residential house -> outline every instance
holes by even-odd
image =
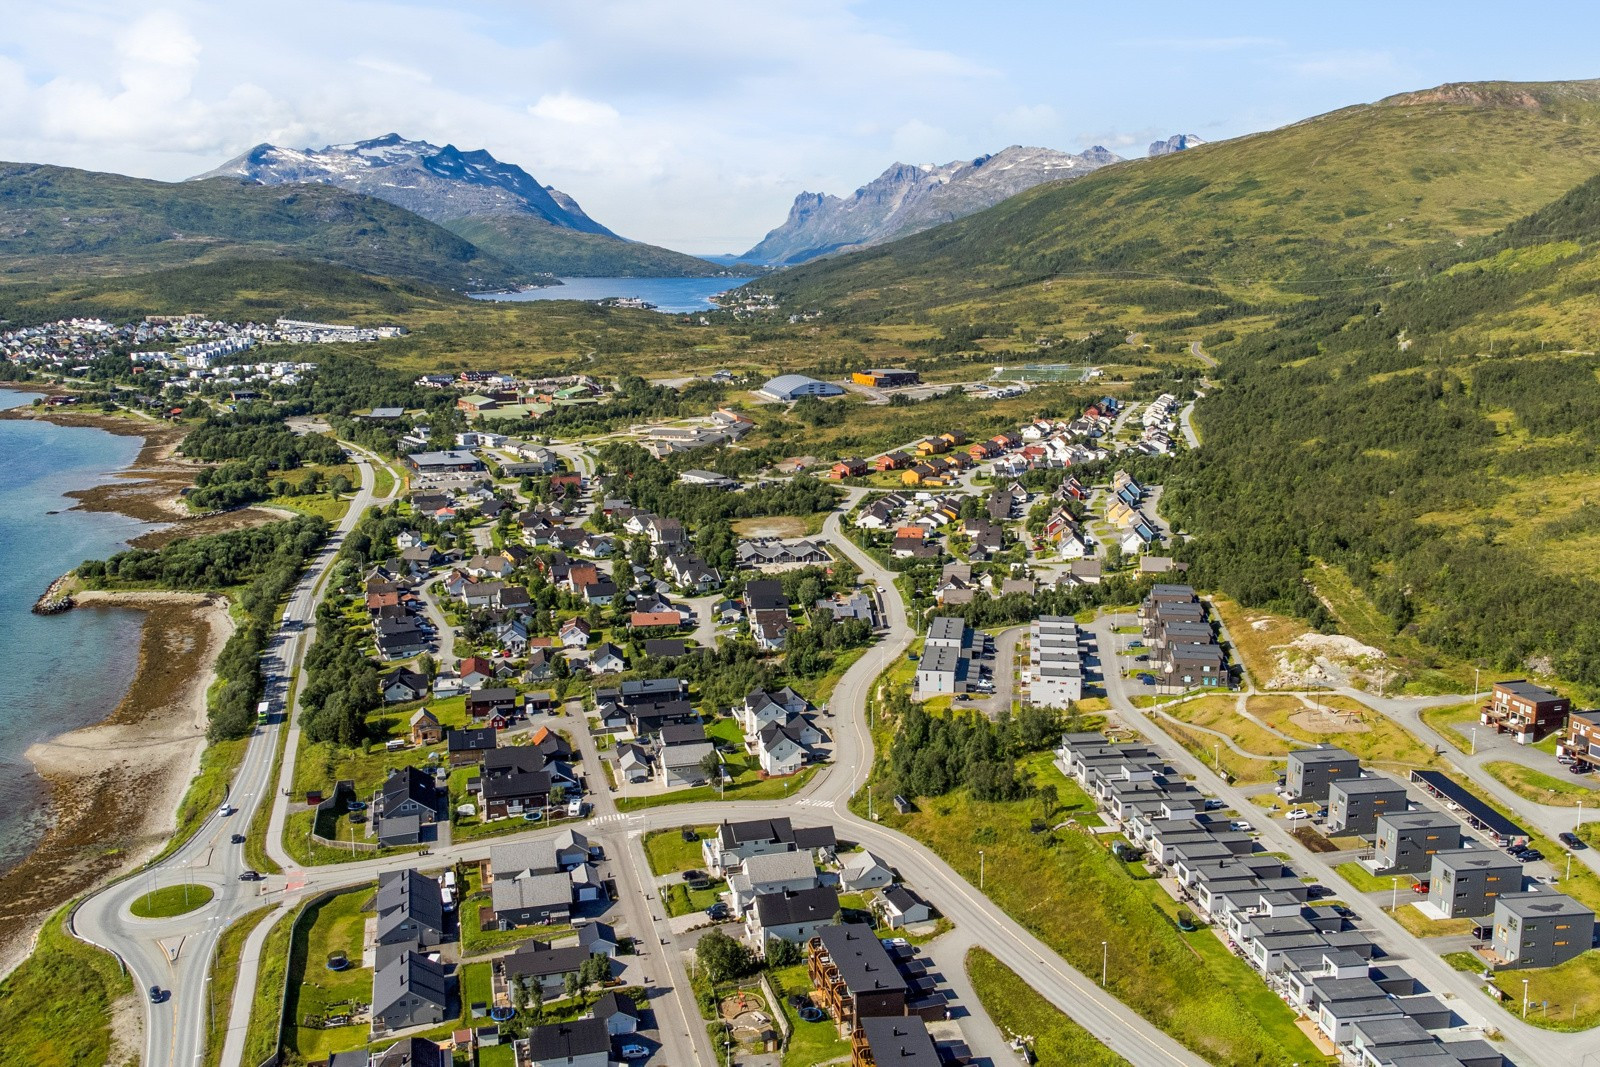
[[[606,1023],[596,1017],[534,1027],[522,1046],[527,1054],[517,1058],[517,1067],[608,1067],[611,1056],[611,1036]]]
[[[1523,871],[1521,862],[1497,849],[1474,848],[1441,850],[1433,853],[1430,871],[1428,900],[1447,918],[1490,916],[1500,895],[1522,891]]]
[[[558,637],[563,648],[571,649],[578,648],[586,648],[591,638],[591,628],[586,620],[582,618],[573,618],[562,622],[558,632]]]
[[[479,763],[485,753],[496,749],[498,742],[497,731],[489,727],[481,728],[460,728],[452,729],[447,733],[446,744],[450,766],[455,767],[470,766]]]
[[[556,998],[564,995],[568,976],[577,976],[590,954],[579,946],[552,947],[544,941],[530,940],[514,952],[499,958],[494,963],[502,972],[508,984],[515,982],[527,987],[537,986],[545,998]]]
[[[613,991],[604,994],[596,1001],[591,1010],[592,1017],[605,1023],[607,1033],[613,1037],[625,1036],[636,1032],[640,1021],[639,1009],[632,998]]]
[[[423,699],[428,693],[429,688],[426,676],[403,668],[397,668],[379,677],[379,684],[386,703],[408,702]]]
[[[1462,844],[1462,826],[1454,817],[1434,810],[1381,815],[1378,819],[1376,830],[1376,854],[1373,863],[1377,874],[1388,875],[1425,872],[1431,868],[1433,856],[1438,852],[1459,849]]]
[[[541,810],[548,805],[552,784],[552,774],[544,754],[529,745],[494,749],[484,753],[478,783],[484,818],[488,820],[519,817],[531,811]]]
[[[785,720],[790,716],[804,713],[811,706],[805,699],[788,686],[777,690],[755,690],[747,695],[742,706],[734,711],[747,738],[754,737],[768,723]]]
[[[1405,812],[1408,803],[1405,787],[1401,784],[1380,776],[1349,779],[1336,779],[1329,784],[1327,829],[1330,834],[1370,836],[1376,833],[1377,818],[1391,812]]]
[[[796,891],[781,891],[756,896],[746,922],[746,937],[758,951],[763,951],[769,939],[776,938],[798,944],[804,944],[826,927],[832,927],[840,910],[838,891],[830,885]]]
[[[709,870],[724,876],[742,868],[745,861],[752,856],[773,852],[802,851],[831,853],[837,843],[831,827],[795,828],[787,817],[731,823],[723,821],[715,835],[702,839],[702,857]]]
[[[410,718],[410,740],[413,745],[422,746],[437,744],[443,739],[443,729],[437,718],[426,708],[417,710]]]
[[[851,1034],[851,1067],[941,1067],[946,1061],[940,1053],[923,1019],[916,1016],[908,1017],[864,1018]]]
[[[505,720],[515,715],[516,709],[516,694],[514,690],[505,687],[479,689],[468,693],[465,702],[465,710],[469,718],[476,720],[498,716]],[[502,722],[498,725],[503,728],[506,723]]]
[[[934,918],[932,908],[915,893],[903,885],[892,885],[881,892],[877,899],[878,906],[886,924],[892,929],[899,929],[911,924],[929,922]]]
[[[755,751],[762,771],[769,776],[780,776],[796,773],[813,755],[813,748],[822,742],[822,734],[809,719],[797,715],[790,715],[785,720],[768,722],[756,736]]]
[[[828,1011],[841,1026],[853,1029],[865,1018],[904,1016],[908,1013],[911,987],[871,927],[859,923],[822,927],[808,943],[808,972]]]
[[[786,892],[797,892],[814,888],[823,884],[811,853],[806,851],[768,853],[752,856],[746,860],[742,869],[729,875],[730,900],[733,912],[737,915],[746,915],[758,896]]]
[[[478,689],[497,680],[497,672],[494,664],[486,658],[473,656],[460,661],[458,672],[462,683],[467,689]]]
[[[1360,760],[1348,751],[1330,744],[1320,744],[1309,748],[1292,750],[1289,755],[1285,786],[1288,796],[1297,801],[1328,801],[1331,785],[1336,781],[1351,781],[1360,776]]]
[[[1588,951],[1593,945],[1595,921],[1594,911],[1564,894],[1552,891],[1503,893],[1496,900],[1493,915],[1493,951],[1503,967],[1554,967]]]
[[[715,746],[709,741],[702,740],[676,744],[661,744],[657,756],[663,784],[666,788],[703,785],[708,781],[708,775],[703,765],[706,758],[715,755]]]
[[[386,1032],[427,1025],[438,1025],[451,1017],[449,983],[443,965],[417,952],[403,951],[374,973],[371,1010],[373,1032]]]
[[[591,671],[598,673],[621,673],[627,669],[626,659],[621,649],[611,642],[604,642],[590,654],[589,665]]]
[[[438,882],[414,869],[397,870],[379,873],[375,909],[377,914],[374,943],[378,945],[419,945],[423,947],[437,946],[445,940],[445,920],[442,890]]]
[[[863,849],[844,858],[839,871],[840,885],[848,892],[862,892],[892,885],[895,879],[892,868],[868,850]]]
[[[1563,730],[1571,705],[1567,699],[1524,680],[1496,682],[1489,703],[1483,706],[1480,718],[1482,723],[1493,726],[1496,732],[1509,732],[1518,744],[1534,743],[1550,733]]]
[[[413,765],[392,771],[376,795],[372,810],[378,844],[383,845],[416,844],[422,840],[423,828],[437,823],[440,795],[432,776]]]

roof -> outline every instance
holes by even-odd
[[[451,1062],[450,1053],[434,1042],[420,1037],[411,1037],[398,1042],[370,1061],[373,1067],[443,1067]],[[369,1062],[363,1050],[359,1060],[351,1060],[350,1063],[364,1065]],[[336,1058],[329,1063],[329,1067],[344,1067],[345,1062]],[[356,1053],[346,1053],[339,1055],[352,1056]]]
[[[871,992],[906,991],[907,984],[882,943],[868,926],[861,924],[847,924],[821,928],[818,936],[850,993],[854,995]]]
[[[1460,871],[1468,869],[1500,869],[1521,871],[1521,861],[1497,849],[1481,848],[1438,850],[1431,855],[1434,863],[1453,871]]]
[[[918,1016],[898,1017],[867,1017],[859,1021],[858,1027],[863,1031],[874,1063],[890,1067],[938,1067],[942,1062],[925,1022]]]
[[[1440,772],[1435,771],[1413,770],[1411,780],[1422,784],[1436,794],[1456,804],[1478,824],[1492,832],[1506,837],[1527,836],[1527,831],[1491,807],[1484,801]]]
[[[828,886],[801,890],[762,894],[755,897],[755,910],[758,923],[763,929],[803,923],[829,922],[840,910],[839,895],[835,888]]]
[[[448,985],[443,965],[415,952],[405,951],[376,973],[373,980],[373,1010],[376,1015],[403,997],[414,996],[448,1009]]]
[[[572,897],[572,881],[569,874],[558,871],[544,874],[514,874],[510,877],[496,877],[491,888],[492,905],[496,912],[530,909],[551,909],[570,904]]]
[[[1592,919],[1595,914],[1593,910],[1564,894],[1557,891],[1502,893],[1496,899],[1496,910],[1503,908],[1509,913],[1527,919],[1586,916]]]
[[[882,894],[884,900],[897,912],[903,914],[916,906],[928,907],[927,903],[911,890],[903,885],[897,884],[886,888]]]
[[[815,880],[817,876],[816,868],[809,851],[791,851],[760,854],[749,858],[744,863],[744,876],[751,884],[790,881],[808,878]]]
[[[823,386],[830,392],[844,392],[841,388],[801,374],[782,374],[771,379],[762,387],[762,391],[777,396],[787,396],[796,390],[811,386]]]
[[[535,942],[501,958],[507,977],[520,977],[524,976],[541,978],[576,972],[589,959],[590,953],[585,949],[577,945],[554,948],[543,942]]]
[[[635,1019],[639,1019],[639,1010],[632,998],[623,996],[613,991],[602,995],[594,1004],[592,1010],[595,1019],[605,1020],[616,1014],[622,1014]]]
[[[1341,780],[1331,783],[1331,789],[1343,793],[1347,796],[1361,794],[1399,792],[1405,792],[1404,784],[1383,777],[1375,776]]]
[[[1303,765],[1355,761],[1359,760],[1355,755],[1337,746],[1329,745],[1319,745],[1309,748],[1293,750],[1289,753],[1290,762],[1298,762]]]
[[[1494,688],[1527,700],[1537,702],[1561,700],[1560,695],[1521,679],[1509,681],[1496,682]]]
[[[534,1061],[569,1062],[577,1057],[610,1053],[611,1039],[604,1021],[597,1018],[533,1027],[527,1039],[529,1056]]]
[[[381,940],[387,931],[406,921],[416,922],[429,929],[442,932],[444,925],[442,893],[438,882],[413,869],[382,872],[379,877],[376,902],[377,920],[377,935]]]
[[[437,790],[431,778],[418,767],[408,766],[394,771],[384,783],[381,796],[386,810],[409,799],[425,807],[431,808],[437,805]]]

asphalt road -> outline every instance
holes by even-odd
[[[238,810],[226,818],[214,811],[191,839],[168,857],[86,899],[73,916],[73,933],[122,957],[140,991],[156,985],[169,994],[161,1004],[146,1002],[145,1051],[141,1062],[149,1067],[188,1067],[203,1056],[206,1032],[221,1005],[212,1005],[207,972],[220,932],[236,918],[266,903],[260,895],[262,884],[237,880],[246,868],[242,846],[229,843],[232,833],[246,833],[251,817],[272,785],[268,780],[279,731],[284,730],[286,683],[308,646],[320,586],[349,530],[373,501],[374,476],[369,461],[358,453],[361,485],[343,519],[294,587],[262,663],[275,716],[271,725],[256,729],[230,790],[229,804]],[[140,920],[128,911],[134,899],[149,889],[192,882],[212,888],[216,899],[197,911],[167,920]]]

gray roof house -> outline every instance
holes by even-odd
[[[933,909],[913,891],[902,885],[892,885],[880,894],[879,899],[886,924],[892,928],[897,929],[910,924],[930,921],[933,917]]]
[[[375,943],[379,945],[417,944],[426,947],[438,945],[444,940],[445,926],[442,892],[437,881],[413,869],[383,872],[379,876],[376,903],[377,913]]]
[[[613,991],[605,994],[592,1007],[592,1016],[606,1024],[607,1032],[613,1036],[619,1036],[636,1032],[639,1024],[639,1009],[631,997],[621,995]]]
[[[414,844],[422,840],[422,827],[434,824],[438,817],[439,793],[432,777],[418,767],[408,766],[395,771],[386,780],[377,796],[373,812],[378,843],[382,845]]]
[[[606,1023],[596,1017],[534,1027],[524,1043],[526,1056],[518,1056],[519,1067],[609,1067],[611,1039]]]
[[[451,1067],[453,1060],[452,1051],[422,1037],[412,1037],[401,1040],[370,1060],[371,1067]],[[336,1059],[329,1061],[329,1067],[346,1067]],[[369,1062],[363,1050],[360,1064],[364,1067]]]
[[[373,978],[372,1021],[374,1033],[398,1030],[421,1025],[438,1025],[449,1017],[449,988],[443,965],[419,953],[406,951],[378,970]]]
[[[818,887],[797,892],[787,891],[757,896],[746,924],[747,936],[759,952],[771,937],[802,944],[818,933],[821,929],[835,924],[835,917],[840,911],[838,891],[831,887]]]
[[[855,892],[886,887],[894,882],[893,870],[869,851],[863,850],[844,858],[839,874],[840,883],[845,890]]]

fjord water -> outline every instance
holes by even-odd
[[[614,298],[636,298],[652,304],[661,312],[684,313],[711,309],[715,306],[709,298],[745,284],[752,279],[720,277],[618,278],[582,277],[561,279],[564,284],[516,292],[475,294],[483,299],[502,301],[574,300],[593,301]]]
[[[31,615],[31,606],[52,580],[88,558],[104,557],[124,547],[126,539],[150,528],[124,515],[67,510],[76,502],[63,493],[101,484],[136,458],[142,440],[87,428],[59,426],[40,421],[0,420],[0,647],[0,871],[17,863],[48,826],[44,785],[23,755],[30,744],[106,718],[126,693],[137,665],[142,613],[123,609],[76,610],[50,617]],[[27,405],[35,394],[0,389],[0,409]]]

